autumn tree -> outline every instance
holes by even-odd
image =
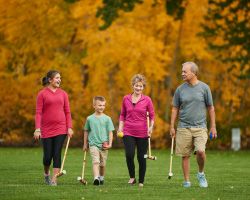
[[[230,127],[236,123],[246,128],[249,120],[249,91],[246,80],[239,78],[242,73],[239,63],[235,68],[228,70],[230,65],[219,58],[227,58],[228,51],[220,51],[211,45],[215,40],[217,45],[224,41],[222,31],[213,37],[204,37],[200,34],[205,31],[200,24],[212,25],[204,17],[207,13],[207,9],[212,5],[206,0],[119,0],[115,1],[109,0],[53,0],[35,1],[13,0],[7,1],[0,0],[0,100],[0,137],[11,143],[30,143],[34,128],[35,101],[37,92],[42,88],[40,81],[48,69],[58,69],[62,76],[62,86],[69,94],[75,134],[72,143],[78,145],[82,144],[82,127],[87,116],[93,112],[92,99],[94,95],[102,95],[106,97],[107,103],[106,113],[112,117],[113,121],[117,126],[123,96],[132,91],[130,80],[134,74],[141,73],[145,75],[148,83],[144,94],[151,96],[155,106],[156,118],[154,133],[152,138],[153,146],[159,148],[165,148],[170,142],[168,121],[174,89],[181,83],[181,64],[189,59],[198,63],[200,70],[199,78],[210,85],[214,96],[219,133],[223,132],[226,140],[218,140],[217,146],[228,146],[228,131],[225,127]],[[232,63],[236,63],[235,59]]]

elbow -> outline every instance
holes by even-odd
[[[178,112],[179,109],[177,107],[173,106],[172,108],[172,112]]]
[[[214,106],[208,106],[209,113],[210,112],[214,112],[215,111]]]

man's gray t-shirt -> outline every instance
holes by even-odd
[[[206,116],[207,107],[209,106],[213,106],[212,94],[208,85],[201,81],[200,81],[195,85],[193,86],[187,83],[184,83],[177,88],[174,95],[173,100],[173,106],[179,108],[179,119],[178,128],[205,128],[207,127]]]

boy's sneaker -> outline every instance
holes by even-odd
[[[191,186],[191,182],[189,181],[184,181],[183,183],[183,187],[186,188],[192,187]]]
[[[199,186],[204,188],[208,187],[208,185],[207,181],[205,177],[205,176],[204,172],[203,174],[199,174],[198,172],[197,177],[197,178],[199,182]]]
[[[100,180],[100,185],[104,185],[104,180]]]
[[[99,179],[95,179],[93,183],[93,185],[100,185],[100,183]]]
[[[46,185],[50,185],[51,183],[51,181],[50,176],[44,176],[44,180]]]

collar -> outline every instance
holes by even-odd
[[[139,99],[137,103],[144,100],[146,97],[146,96],[142,94],[140,99]],[[132,103],[132,94],[128,94],[130,95],[127,95],[127,99]]]

